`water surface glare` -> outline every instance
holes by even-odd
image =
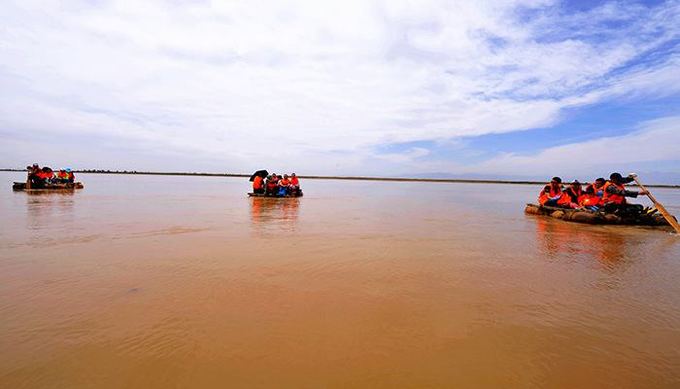
[[[680,388],[680,237],[649,228],[580,225],[523,214],[524,203],[534,201],[538,187],[519,185],[459,184],[302,180],[304,199],[247,199],[248,181],[234,178],[106,175],[80,174],[86,188],[73,194],[30,195],[11,192],[11,181],[24,179],[23,173],[0,173],[2,222],[0,226],[0,388],[45,388],[406,387]],[[676,215],[680,214],[680,190],[654,189],[654,194]]]

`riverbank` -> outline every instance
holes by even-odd
[[[332,176],[310,175],[297,175],[302,179],[346,180],[365,181],[411,182],[455,183],[490,184],[509,184],[532,185],[543,185],[546,183],[541,181],[519,180],[499,180],[477,179],[458,179],[424,178],[392,177],[352,176]],[[249,178],[251,174],[231,173],[182,172],[164,172],[136,171],[88,170],[74,170],[75,173],[82,174],[109,174],[173,176],[225,177],[240,177]],[[680,185],[668,184],[646,184],[645,186],[652,188],[663,188],[680,189]],[[24,169],[0,169],[0,171],[13,172],[24,172]],[[630,186],[637,186],[633,184]]]

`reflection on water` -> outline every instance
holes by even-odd
[[[598,260],[608,267],[612,267],[623,260],[625,250],[634,244],[630,239],[626,239],[625,236],[611,228],[553,220],[544,216],[530,216],[535,219],[537,235],[537,240],[542,246],[546,258],[557,258],[582,253]]]
[[[301,198],[278,198],[256,197],[250,197],[250,213],[253,226],[261,232],[263,227],[270,225],[275,225],[277,230],[284,230],[293,231],[298,218],[300,203]]]
[[[248,180],[233,178],[83,175],[86,188],[75,193],[34,196],[0,190],[0,387],[137,388],[310,387],[482,387],[619,388],[680,387],[680,238],[653,229],[584,225],[524,214],[524,202],[534,199],[538,188],[518,185],[483,185],[305,180],[305,198],[288,199],[244,198]],[[680,211],[680,191],[654,191],[673,213]],[[12,175],[0,173],[8,189]]]

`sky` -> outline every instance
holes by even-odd
[[[299,174],[438,177],[541,178],[557,175],[585,180],[615,171],[644,173],[654,181],[680,184],[680,0],[640,2],[529,0],[479,1],[352,1],[104,1],[3,0],[0,11],[0,168],[21,168],[33,162],[64,168],[249,173],[258,169]]]

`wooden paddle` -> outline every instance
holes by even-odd
[[[637,179],[637,175],[635,173],[631,173],[630,175],[641,189],[648,193],[646,194],[654,204],[655,206],[670,225],[675,229],[676,233],[680,234],[680,225],[674,217],[667,211],[663,205],[656,200],[656,199],[642,183]]]

